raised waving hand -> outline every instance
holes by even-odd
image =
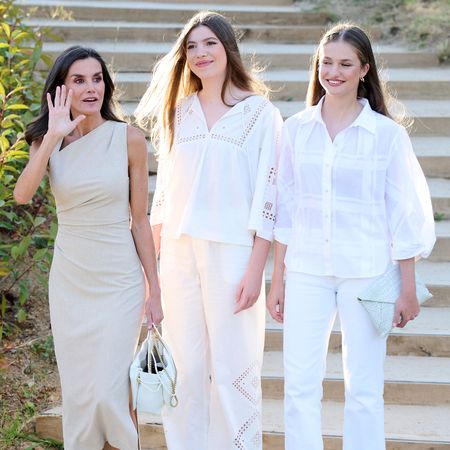
[[[53,103],[52,101],[50,93],[47,93],[47,102],[49,111],[48,126],[48,132],[60,138],[64,137],[71,133],[80,122],[85,119],[86,116],[80,115],[73,120],[70,117],[70,110],[73,94],[71,88],[68,92],[64,84],[62,87],[57,86]]]

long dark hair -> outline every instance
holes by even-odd
[[[241,90],[251,92],[265,96],[269,93],[264,83],[255,77],[251,70],[246,70],[240,54],[236,34],[229,20],[219,13],[209,11],[201,11],[193,16],[184,27],[170,52],[161,59],[155,67],[150,85],[138,106],[135,115],[139,124],[143,127],[151,128],[153,141],[157,148],[163,134],[166,141],[168,149],[172,147],[174,135],[174,120],[176,105],[180,99],[202,89],[201,80],[189,68],[187,62],[187,39],[192,30],[200,26],[206,26],[215,34],[224,47],[227,59],[226,73],[221,93],[222,100],[226,105],[225,98],[226,90],[231,84]]]
[[[25,138],[28,144],[40,139],[45,135],[48,129],[48,114],[47,93],[50,93],[53,101],[55,95],[56,87],[63,85],[72,64],[78,60],[93,58],[97,60],[101,65],[103,78],[105,86],[104,98],[100,113],[104,119],[120,122],[123,121],[116,115],[115,108],[115,102],[113,98],[115,87],[104,60],[95,49],[79,46],[72,46],[60,54],[56,59],[47,77],[41,99],[41,107],[39,116],[28,125],[25,132]]]
[[[391,96],[387,91],[385,85],[380,79],[373,52],[370,40],[366,33],[359,27],[351,23],[341,23],[334,26],[324,34],[319,44],[313,57],[311,71],[311,76],[308,89],[306,102],[307,106],[312,106],[317,104],[325,92],[319,81],[318,73],[319,69],[320,52],[324,45],[330,42],[337,41],[343,41],[349,44],[355,49],[362,67],[368,64],[370,68],[364,77],[364,81],[359,81],[357,96],[359,98],[367,98],[373,110],[390,118],[391,116],[388,110],[387,104]]]

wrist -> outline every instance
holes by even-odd
[[[44,142],[50,146],[53,150],[53,148],[60,140],[64,138],[64,136],[59,136],[56,134],[48,130],[43,137],[43,142]]]

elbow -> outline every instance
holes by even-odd
[[[23,205],[29,202],[32,199],[29,197],[24,195],[16,187],[13,192],[13,195],[15,200],[17,204],[22,205]]]

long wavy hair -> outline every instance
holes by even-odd
[[[224,47],[227,59],[226,75],[221,92],[222,101],[226,104],[225,99],[226,90],[231,85],[243,91],[247,91],[266,96],[268,92],[268,88],[254,76],[253,72],[246,70],[239,51],[237,36],[230,22],[221,14],[209,11],[201,11],[192,17],[183,29],[173,47],[155,66],[151,82],[135,112],[135,117],[139,126],[150,130],[153,143],[160,153],[160,144],[163,139],[169,152],[172,147],[174,138],[175,121],[174,123],[176,105],[180,99],[202,89],[201,80],[189,68],[187,62],[187,39],[194,28],[201,26],[206,26],[215,34]]]
[[[115,86],[109,73],[105,62],[98,52],[91,48],[76,45],[67,49],[57,57],[46,79],[41,100],[40,115],[35,119],[26,127],[25,138],[28,144],[40,139],[45,135],[48,129],[48,114],[47,93],[51,94],[52,101],[54,101],[55,94],[57,86],[62,86],[73,63],[79,60],[90,58],[94,58],[100,63],[102,70],[102,74],[105,86],[104,98],[100,113],[105,120],[110,120],[119,122],[123,121],[117,116],[114,96]]]
[[[330,42],[343,41],[349,44],[353,47],[357,54],[362,67],[368,64],[370,68],[364,77],[364,81],[359,81],[357,96],[359,98],[365,98],[369,101],[371,108],[375,111],[388,117],[392,117],[387,106],[390,102],[392,97],[388,92],[384,83],[380,78],[370,40],[366,33],[359,27],[351,23],[339,23],[327,31],[323,36],[312,59],[311,76],[308,88],[306,102],[307,106],[312,106],[317,104],[323,95],[325,95],[325,90],[320,83],[319,78],[319,74],[320,54],[323,47]]]

